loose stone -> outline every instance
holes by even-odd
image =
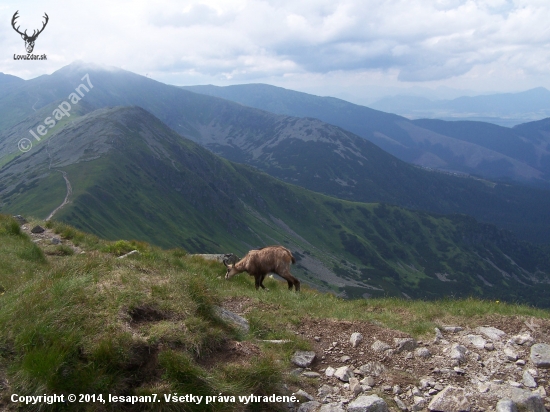
[[[381,398],[376,395],[372,395],[366,396],[367,395],[362,395],[350,403],[347,408],[347,412],[388,412],[388,407],[385,401]]]
[[[550,345],[542,343],[532,345],[531,350],[530,358],[534,365],[538,368],[550,368]]]
[[[334,372],[334,376],[338,378],[340,380],[344,382],[348,382],[351,377],[354,377],[353,371],[348,366],[344,366],[339,368]]]
[[[300,367],[304,368],[308,367],[312,364],[314,360],[316,355],[315,352],[311,351],[296,351],[291,360],[294,364]]]
[[[363,340],[363,336],[361,333],[357,332],[356,332],[352,334],[350,338],[350,342],[354,348],[358,346],[361,341]]]

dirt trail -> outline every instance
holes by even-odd
[[[72,187],[70,182],[65,171],[57,170],[64,175],[63,176],[63,177],[66,183],[67,191],[66,196],[64,200],[61,205],[60,205],[50,213],[50,214],[46,219],[46,221],[49,221],[55,214],[57,212],[61,209],[69,202],[69,198],[72,193]]]

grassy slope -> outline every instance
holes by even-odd
[[[294,378],[281,372],[290,368],[289,358],[296,349],[308,349],[308,344],[289,330],[289,325],[298,325],[304,317],[370,321],[404,331],[419,337],[432,332],[434,327],[444,324],[483,325],[490,316],[531,316],[549,319],[550,312],[522,306],[476,300],[408,301],[397,299],[345,300],[306,288],[299,294],[286,291],[286,284],[270,279],[266,281],[269,292],[255,292],[251,277],[242,275],[229,282],[223,280],[223,265],[190,256],[178,249],[164,251],[143,243],[107,242],[59,223],[48,224],[65,241],[62,247],[42,245],[46,253],[21,232],[16,222],[0,214],[0,379],[7,379],[9,386],[0,393],[1,401],[8,405],[10,393],[40,394],[47,393],[108,393],[122,395],[164,393],[215,395],[221,392],[227,395],[282,393],[281,382],[292,383]],[[252,328],[249,334],[243,334],[214,315],[213,306],[229,299],[249,299],[254,308],[246,314]],[[229,361],[222,354],[227,344],[236,341],[259,348],[255,353],[237,361]],[[116,259],[117,255],[136,247],[141,253],[125,259]],[[289,339],[285,345],[270,345],[257,339]],[[71,254],[66,243],[70,240],[86,253]],[[214,404],[209,410],[234,410],[235,405]],[[170,410],[170,405],[161,402],[156,410]],[[106,410],[115,410],[123,405],[110,404]],[[72,410],[80,410],[81,405],[73,404]],[[93,404],[90,410],[103,409]],[[174,411],[183,406],[171,405]]]
[[[55,217],[89,232],[113,240],[119,238],[146,240],[162,247],[182,247],[192,252],[209,253],[233,252],[242,255],[251,248],[275,243],[284,244],[296,252],[299,262],[297,273],[308,282],[346,294],[351,297],[407,294],[412,297],[433,299],[443,296],[478,296],[550,306],[549,286],[524,277],[525,273],[504,256],[510,256],[518,265],[542,279],[550,266],[548,253],[542,248],[517,241],[508,234],[465,217],[445,217],[410,211],[398,207],[342,201],[286,184],[248,167],[231,163],[216,156],[167,129],[157,119],[139,122],[149,115],[141,109],[115,108],[83,119],[82,127],[50,146],[53,158],[63,158],[63,153],[94,137],[79,132],[90,129],[111,139],[112,148],[98,158],[61,167],[68,175],[73,188],[71,202]],[[31,190],[2,198],[6,205],[3,210],[16,214],[23,210],[39,212],[38,217],[45,218],[64,198],[61,174],[51,169],[46,178],[36,180]],[[338,287],[315,267],[307,263],[312,256],[330,271],[346,282]],[[49,180],[55,181],[55,192],[45,195]],[[26,171],[24,162],[33,160],[29,156],[16,165]],[[105,128],[98,131],[93,128],[97,121]],[[157,140],[148,141],[142,136],[156,136]],[[438,273],[447,277],[448,282],[440,281]],[[521,278],[524,284],[514,281],[513,276]],[[162,152],[163,147],[169,158],[157,154]],[[153,154],[148,144],[157,149]]]

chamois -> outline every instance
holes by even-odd
[[[245,257],[239,261],[233,264],[229,264],[224,260],[227,271],[225,277],[228,280],[235,275],[247,271],[250,275],[255,277],[255,285],[256,291],[260,287],[264,289],[263,281],[269,272],[275,273],[287,281],[290,291],[294,285],[296,291],[300,291],[300,281],[290,274],[290,265],[296,262],[291,252],[283,246],[269,246],[256,250],[249,251]]]

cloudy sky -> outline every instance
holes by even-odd
[[[417,91],[449,98],[454,94],[518,91],[540,86],[550,88],[550,2],[546,0],[312,0],[265,0],[187,1],[155,0],[73,2],[63,1],[7,1],[0,4],[0,71],[27,79],[50,73],[76,60],[120,67],[167,83],[180,85],[209,84],[221,85],[262,82],[321,95],[332,95],[359,102],[366,102],[382,95]],[[48,61],[14,61],[13,54],[25,54],[24,42],[11,26],[11,19],[17,9],[19,14],[17,25],[31,33],[42,26],[44,11],[50,16],[49,24],[36,41],[35,54],[47,53]]]

